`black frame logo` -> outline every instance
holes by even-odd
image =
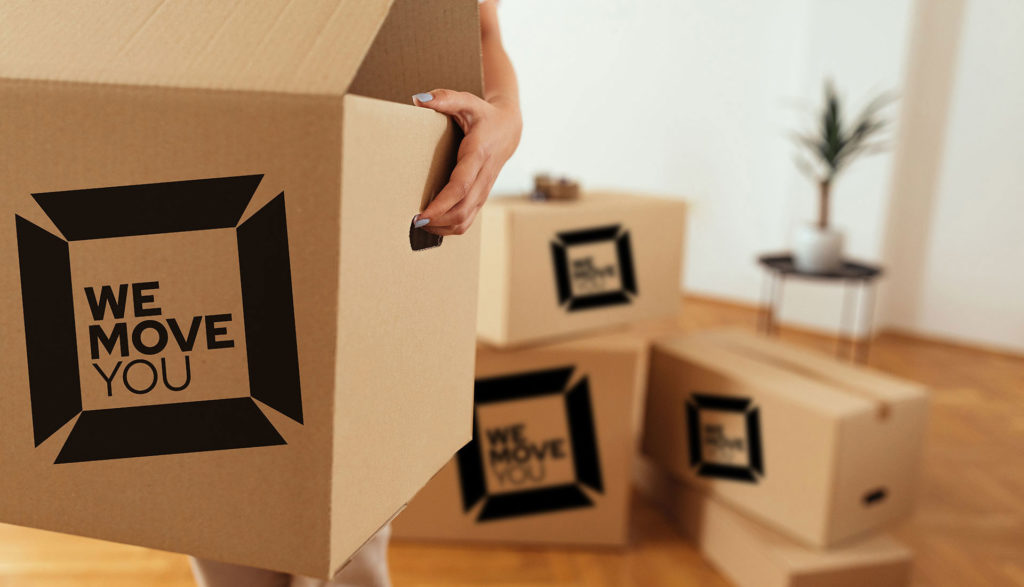
[[[686,410],[690,465],[697,468],[697,474],[701,476],[754,483],[764,475],[759,408],[752,407],[752,399],[695,393],[686,404]],[[715,411],[742,414],[745,422],[745,432],[746,466],[739,466],[704,461],[704,452],[705,436],[702,432],[701,413]]]
[[[638,294],[634,270],[629,232],[622,229],[620,224],[558,233],[556,240],[551,242],[551,248],[559,305],[567,305],[568,312],[630,303],[631,299]],[[607,241],[615,247],[620,284],[619,291],[604,291],[599,293],[584,295],[575,294],[572,287],[573,275],[569,260],[569,247],[594,244]]]
[[[255,402],[254,398],[300,424],[303,420],[284,195],[283,191],[240,225],[240,219],[264,176],[254,175],[31,194],[62,235],[58,236],[16,214],[16,224],[34,441],[37,447],[78,415],[77,420],[54,463],[68,463],[287,444]],[[236,231],[249,381],[249,397],[91,410],[84,410],[79,368],[69,243],[76,241],[231,228]]]
[[[508,493],[488,493],[479,419],[474,408],[473,439],[456,454],[460,479],[463,509],[468,513],[483,499],[484,504],[477,518],[480,522],[592,506],[593,502],[581,488],[585,486],[599,493],[604,492],[588,379],[584,375],[571,389],[566,389],[576,368],[571,366],[559,368],[476,380],[475,388],[475,406],[548,396],[563,396],[572,451],[575,482]]]

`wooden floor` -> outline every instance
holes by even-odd
[[[919,506],[914,517],[894,532],[916,552],[915,586],[1024,586],[1024,359],[884,334],[874,343],[869,362],[875,367],[931,385],[935,391]],[[728,584],[648,505],[638,500],[634,505],[634,546],[626,552],[560,549],[458,547],[394,544],[390,554],[395,586],[541,585],[644,586],[715,586]],[[138,548],[0,525],[0,587],[116,587],[129,586],[184,587],[193,585],[184,557]],[[688,299],[679,323],[689,329],[728,325],[754,326],[755,314],[751,309]],[[808,334],[783,330],[782,338],[831,352],[831,341]]]

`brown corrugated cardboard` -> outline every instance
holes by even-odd
[[[335,96],[350,92],[409,104],[413,93],[443,87],[480,93],[479,30],[471,27],[476,8],[464,0],[267,0],[233,3],[174,0],[91,0],[87,2],[40,3],[34,0],[9,0],[0,4],[0,22],[4,22],[4,35],[0,37],[0,76],[7,79],[93,83],[130,86],[188,88]]]
[[[474,439],[426,486],[395,521],[394,530],[397,538],[483,542],[620,546],[627,542],[630,474],[634,452],[631,412],[638,408],[636,398],[644,383],[646,367],[646,347],[637,337],[603,336],[526,350],[504,351],[481,345],[478,351]]]
[[[814,546],[829,546],[879,528],[909,512],[915,497],[915,482],[926,427],[927,395],[924,387],[739,331],[679,336],[658,341],[652,349],[643,446],[644,452],[673,473],[798,540]]]
[[[635,468],[638,489],[662,507],[683,533],[689,537],[708,560],[739,587],[904,587],[911,582],[912,553],[904,546],[887,535],[875,536],[828,551],[810,549],[799,545],[745,517],[731,508],[672,478],[645,458],[639,458]]]
[[[675,315],[679,308],[685,205],[682,201],[607,192],[585,192],[577,200],[535,201],[527,197],[494,197],[482,210],[483,235],[478,332],[481,339],[500,347],[516,346],[640,320]]]
[[[424,89],[419,66],[439,77],[430,84],[480,93],[477,6],[472,0],[246,2],[227,5],[181,1],[7,2],[0,6],[0,111],[4,112],[0,195],[0,292],[7,302],[0,310],[0,367],[6,392],[0,395],[0,520],[320,577],[330,576],[470,438],[479,232],[413,251],[409,220],[447,182],[460,136],[451,121],[426,109],[346,93],[353,78],[372,96],[399,99]],[[375,36],[387,17],[385,32],[418,26],[429,47]],[[438,66],[436,53],[445,53],[446,73]]]

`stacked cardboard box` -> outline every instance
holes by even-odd
[[[678,313],[685,205],[679,201],[611,193],[587,193],[577,200],[537,201],[525,197],[494,199],[484,207],[479,335],[482,341],[478,348],[473,441],[417,496],[394,524],[398,538],[498,542],[620,546],[627,543],[631,474],[648,364],[646,339],[635,333],[595,333],[591,331]]]
[[[728,331],[669,337],[652,345],[643,450],[656,467],[642,473],[639,484],[666,506],[709,557],[740,585],[906,585],[908,553],[890,539],[871,535],[910,512],[926,425],[927,393],[921,386],[744,332]],[[759,579],[749,572],[755,556],[770,568],[774,583]]]
[[[409,105],[409,95],[438,86],[482,93],[476,1],[396,0],[213,3],[176,0],[57,2],[11,1],[0,5],[4,49],[0,55],[0,110],[3,114],[0,214],[0,346],[0,417],[0,521],[328,578],[470,439],[479,232],[441,242],[410,231],[410,219],[449,179],[460,135],[445,116]]]
[[[690,538],[705,558],[739,587],[901,587],[909,584],[911,569],[911,553],[906,547],[886,535],[876,536],[826,550],[820,550],[803,546],[765,527],[714,498],[674,478],[642,456],[635,468],[638,488],[665,511],[683,534]]]
[[[685,205],[680,201],[610,192],[587,192],[578,200],[537,201],[524,197],[495,198],[484,207],[481,221],[483,233],[478,331],[481,340],[500,348],[515,347],[578,335],[603,328],[676,315],[679,310]]]

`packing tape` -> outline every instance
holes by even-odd
[[[752,348],[728,339],[715,337],[716,342],[737,353],[770,364],[851,393],[874,404],[877,417],[882,420],[888,419],[891,409],[889,402],[878,398],[870,391],[860,387],[824,377],[814,370],[806,367],[794,361],[775,356],[757,349]]]

